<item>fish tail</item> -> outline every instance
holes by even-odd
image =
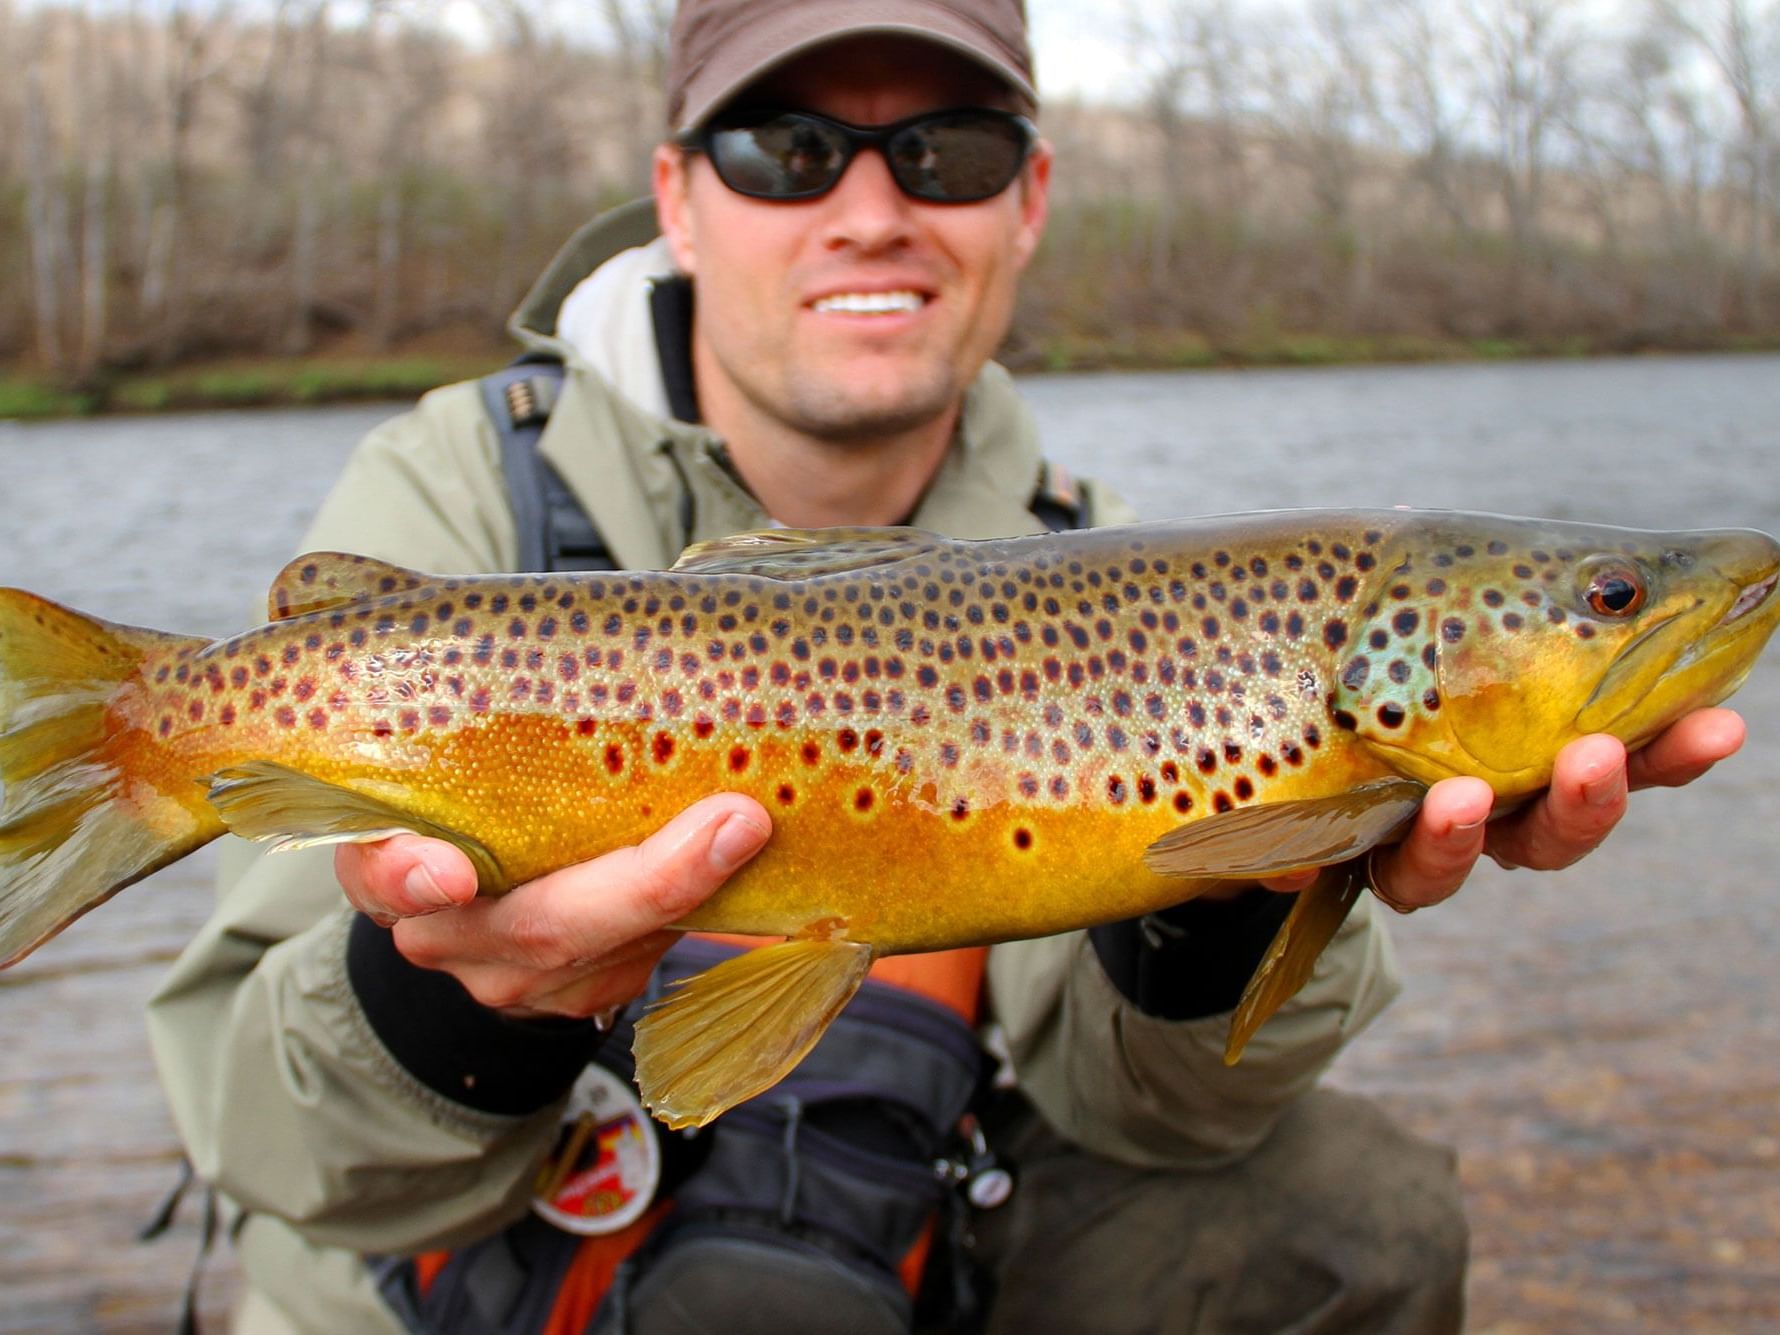
[[[151,776],[134,772],[108,726],[108,705],[151,653],[167,653],[208,642],[112,624],[88,617],[21,590],[0,588],[0,969],[17,961],[110,895],[214,838],[222,826],[201,811],[202,791],[158,793]]]

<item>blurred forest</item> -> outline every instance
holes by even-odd
[[[1352,350],[1358,355],[1416,356],[1501,345],[1554,352],[1771,343],[1780,335],[1780,0],[1435,0],[1310,0],[1289,11],[1236,0],[1154,0],[1106,12],[1129,53],[1129,76],[1115,100],[1051,100],[1040,121],[1059,152],[1053,224],[1006,352],[1019,365],[1155,364]],[[504,317],[561,240],[594,211],[642,192],[661,121],[659,85],[669,0],[579,0],[571,16],[551,0],[473,0],[474,27],[441,24],[442,6],[393,0],[115,0],[76,5],[0,0],[0,49],[14,75],[0,81],[0,368],[78,386],[130,371],[241,357],[382,357],[438,347],[499,360]],[[1042,79],[1068,52],[1039,50]]]

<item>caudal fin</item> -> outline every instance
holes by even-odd
[[[108,741],[107,706],[148,655],[174,653],[207,641],[121,626],[85,616],[21,590],[0,587],[0,969],[16,962],[71,922],[121,889],[217,836],[221,824],[192,803],[202,792],[161,794],[117,758],[128,750]]]

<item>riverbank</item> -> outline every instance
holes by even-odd
[[[479,376],[507,362],[514,350],[510,343],[490,343],[378,356],[345,355],[232,359],[147,371],[111,371],[74,386],[28,368],[0,368],[0,420],[35,420],[252,407],[300,407],[360,401],[411,399],[441,385]],[[1162,334],[1112,339],[1084,335],[1054,338],[1005,348],[1002,360],[1019,372],[1155,371],[1564,359],[1645,354],[1780,351],[1780,337],[1704,336],[1683,343],[1578,337],[1445,339],[1408,335],[1368,337],[1278,332],[1217,341],[1195,334]]]

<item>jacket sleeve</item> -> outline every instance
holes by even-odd
[[[991,950],[988,971],[990,1001],[1006,1039],[1018,1083],[1055,1130],[1079,1145],[1117,1160],[1146,1167],[1209,1167],[1243,1156],[1265,1138],[1287,1106],[1320,1078],[1344,1043],[1383,1009],[1400,988],[1388,933],[1367,894],[1325,951],[1310,982],[1257,1033],[1234,1068],[1222,1062],[1230,1006],[1208,1013],[1194,1002],[1222,991],[1234,996],[1230,978],[1163,980],[1162,995],[1190,1018],[1172,1018],[1141,1007],[1107,975],[1107,940],[1087,931],[1003,944]],[[1258,911],[1224,914],[1205,930],[1223,933],[1198,963],[1203,972],[1248,974],[1278,917],[1263,904]],[[1137,517],[1131,506],[1102,486],[1084,482],[1094,524],[1128,523]],[[1097,931],[1137,930],[1134,922]],[[1221,943],[1230,959],[1216,957]]]
[[[456,984],[442,975],[388,981],[378,999],[385,1014],[460,1025],[454,1037],[469,1045],[489,1042],[488,1026],[507,1027],[493,1038],[556,1072],[545,1088],[476,1090],[473,1070],[455,1091],[434,1072],[424,1080],[394,1055],[350,976],[354,954],[377,950],[376,929],[346,908],[326,848],[270,857],[229,838],[223,850],[218,909],[149,1003],[149,1035],[176,1122],[198,1172],[242,1208],[290,1221],[310,1243],[368,1252],[407,1252],[483,1234],[523,1211],[532,1165],[555,1128],[555,1106],[585,1055],[586,1037],[438,1005],[423,991],[418,1005],[400,989]],[[429,394],[414,410],[374,431],[359,447],[305,539],[306,550],[341,548],[440,572],[509,569],[514,547],[494,442],[472,385]]]

